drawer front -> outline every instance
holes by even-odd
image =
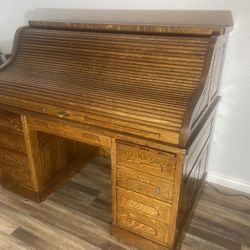
[[[9,167],[4,167],[2,170],[2,178],[6,181],[14,182],[15,183],[21,186],[28,187],[26,188],[32,189],[31,176],[29,172],[18,169],[8,166]]]
[[[20,115],[5,111],[1,110],[0,111],[0,128],[2,128],[9,131],[17,133],[22,134],[22,127]]]
[[[48,121],[40,120],[35,118],[29,117],[28,118],[29,126],[41,131],[54,134],[55,135],[79,141],[80,138],[82,142],[83,142],[88,144],[100,146],[104,146],[110,148],[111,148],[111,141],[110,137],[95,133],[88,130],[88,129],[84,130],[80,128],[71,126],[66,124],[61,124],[60,122]]]
[[[168,204],[139,194],[129,190],[127,190],[123,188],[117,188],[117,201],[119,206],[133,211],[137,213],[168,224],[170,219],[170,212],[171,206]]]
[[[20,135],[9,133],[5,133],[7,132],[0,131],[0,148],[4,148],[8,149],[22,153],[26,153],[24,138]]]
[[[24,170],[29,170],[29,165],[27,157],[23,154],[21,153],[17,153],[13,151],[7,149],[1,148],[0,149],[0,162],[2,166],[6,165],[18,168]]]
[[[124,166],[135,169],[154,175],[158,176],[163,177],[169,180],[174,180],[175,175],[176,157],[174,154],[164,152],[137,146],[128,144],[118,143],[117,148],[118,155],[117,158],[117,165]]]
[[[117,207],[117,221],[118,225],[126,229],[139,235],[157,242],[165,243],[167,242],[168,234],[168,225],[158,221],[146,216],[139,214],[134,211],[130,210],[121,207]]]
[[[173,183],[169,181],[166,181],[161,178],[151,175],[132,169],[124,167],[118,167],[117,170],[117,185],[151,197],[157,199],[167,202],[172,203],[173,193]]]

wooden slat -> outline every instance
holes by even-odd
[[[184,115],[188,105],[199,85],[207,52],[210,37],[187,37],[128,34],[117,34],[97,32],[69,31],[32,28],[26,28],[21,34],[18,45],[18,51],[16,57],[11,66],[0,73],[0,85],[6,96],[26,100],[28,105],[24,108],[40,112],[34,105],[36,101],[64,109],[76,114],[67,118],[74,120],[82,116],[81,122],[85,122],[102,127],[116,130],[122,133],[129,132],[129,133],[167,142],[178,144]],[[50,115],[58,116],[56,112]],[[5,102],[1,97],[1,102]]]

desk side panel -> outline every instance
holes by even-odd
[[[207,120],[203,127],[189,148],[185,157],[181,187],[179,206],[178,212],[177,227],[177,233],[178,237],[181,237],[182,233],[185,229],[192,216],[192,213],[198,200],[198,196],[201,190],[201,187],[206,175],[206,168],[207,160],[213,127],[215,110],[210,114]],[[177,242],[180,243],[180,241]]]
[[[194,97],[186,114],[185,121],[187,128],[183,127],[183,132],[184,132],[180,138],[180,145],[184,147],[192,142],[189,141],[199,133],[199,129],[206,118],[211,108],[218,100],[218,94],[220,86],[220,82],[225,54],[226,45],[227,39],[227,34],[222,36],[212,36],[210,44],[210,49],[208,50],[207,61],[201,80],[201,91],[198,91]]]

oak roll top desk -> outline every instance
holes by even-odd
[[[218,89],[229,27],[221,25],[203,25],[199,26],[156,24],[93,23],[38,21],[30,21],[28,26],[17,29],[12,54],[6,63],[0,66],[0,179],[2,186],[32,200],[40,202],[74,174],[92,158],[99,154],[111,157],[112,169],[112,220],[111,233],[116,237],[141,249],[172,249],[187,220],[206,173],[206,162],[213,125],[215,108],[219,100]]]

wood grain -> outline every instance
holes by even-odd
[[[163,176],[169,180],[174,180],[175,176],[176,155],[169,152],[156,151],[152,149],[145,148],[134,145],[127,145],[122,143],[118,143],[117,148],[117,164],[123,166],[129,167],[135,169],[154,175],[159,176]]]
[[[144,196],[136,193],[132,191],[118,187],[117,190],[117,198],[118,206],[122,207],[127,209],[147,216],[156,220],[158,220],[164,223],[168,224],[170,219],[170,210],[171,206],[166,206],[163,202],[155,200],[151,200]]]
[[[170,203],[172,203],[173,195],[173,189],[174,183],[170,181],[164,180],[155,176],[139,171],[126,168],[127,167],[118,167],[117,170],[117,185],[121,186],[134,191],[138,193],[144,194],[150,197],[152,197]]]
[[[154,12],[148,13],[146,12],[142,13],[138,12],[140,11],[127,13],[123,11],[116,15],[116,21],[121,16],[125,14],[126,16],[126,23],[115,24],[110,21],[108,22],[97,23],[89,22],[84,23],[80,22],[59,22],[35,20],[29,21],[30,26],[33,27],[57,29],[82,30],[86,31],[91,30],[100,31],[119,32],[142,33],[155,33],[166,34],[171,33],[178,34],[201,35],[207,36],[214,34],[224,34],[229,32],[232,25],[232,21],[227,24],[221,25],[221,23],[217,23],[217,25],[197,25],[197,23],[189,23],[192,21],[183,18],[185,15],[191,17],[190,13],[185,13],[177,12],[176,14],[169,12]],[[102,13],[98,12],[94,15],[105,15],[112,16],[113,13],[102,11]],[[192,14],[195,15],[201,14],[204,20],[208,13],[204,12],[203,14],[197,12]],[[134,21],[134,26],[130,19],[128,21],[128,16],[134,19],[135,15],[137,21]],[[150,15],[151,21],[155,22],[151,25],[143,23],[148,23],[149,14]],[[176,16],[179,16],[178,23],[173,23],[173,17],[176,21]],[[140,20],[142,14],[147,17],[144,21]],[[210,15],[209,22],[213,22]],[[168,16],[171,16],[172,19],[169,20]],[[167,20],[173,24],[166,23]],[[136,24],[136,22],[142,23],[140,25]],[[212,17],[216,19],[216,14]],[[89,11],[85,14],[87,15],[90,13]],[[180,23],[180,20],[183,20],[183,23]],[[223,13],[217,14],[218,15],[223,15]],[[162,14],[164,14],[164,18],[162,18]],[[224,21],[223,18],[220,22]]]
[[[213,77],[213,85],[217,86],[219,81],[218,70],[214,70],[215,65],[220,70],[221,52],[211,60],[216,43],[219,34],[211,36],[192,36],[186,28],[181,29],[187,35],[179,36],[167,35],[163,29],[161,35],[146,34],[142,35],[138,33],[132,34],[119,32],[117,33],[96,31],[93,24],[88,27],[91,32],[69,29],[70,24],[57,23],[62,27],[57,29],[57,24],[43,22],[43,26],[23,28],[18,37],[18,50],[14,50],[13,61],[0,73],[1,103],[10,105],[71,121],[98,126],[104,130],[111,129],[121,134],[125,133],[178,145],[185,146],[190,136],[190,120],[196,104],[200,100],[209,72],[217,76]],[[218,46],[225,44],[226,36],[222,37]],[[131,30],[137,26],[129,25]],[[71,62],[70,58],[74,58],[74,63]],[[65,30],[61,29],[64,24]]]

